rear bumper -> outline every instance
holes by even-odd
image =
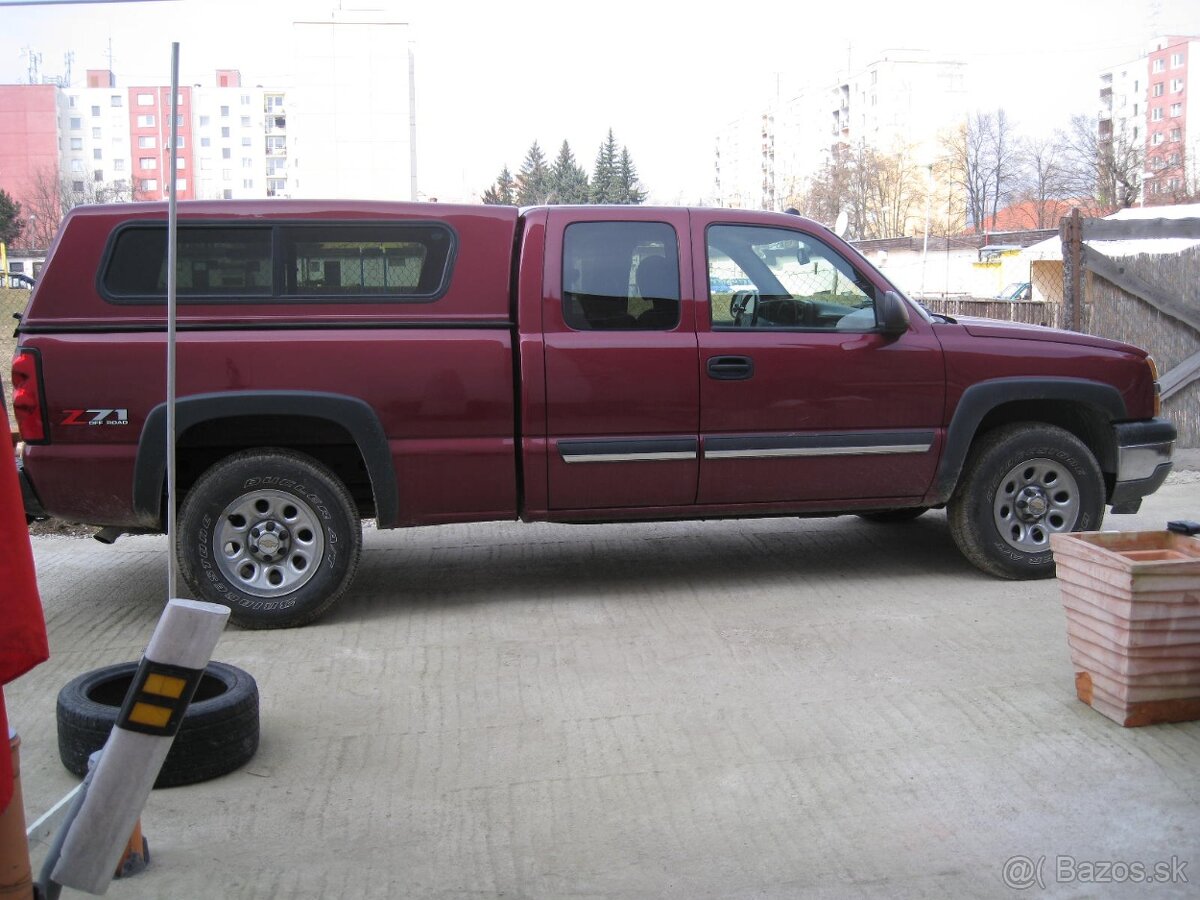
[[[1158,490],[1172,469],[1172,451],[1177,434],[1176,427],[1168,420],[1160,418],[1138,422],[1114,424],[1117,448],[1117,471],[1110,500],[1115,512],[1135,512],[1141,499]]]
[[[24,509],[27,520],[40,520],[48,518],[48,515],[42,506],[32,485],[25,472],[23,461],[18,457],[16,461],[16,465]]]

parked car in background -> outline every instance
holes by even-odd
[[[1030,282],[1021,282],[1008,284],[1002,291],[995,295],[994,299],[1009,301],[1031,300],[1032,296],[1032,287]]]

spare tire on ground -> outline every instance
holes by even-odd
[[[181,786],[209,780],[237,769],[255,755],[259,740],[259,692],[254,678],[242,669],[224,663],[209,662],[156,781],[154,788]],[[61,760],[68,770],[81,778],[87,774],[89,756],[104,746],[139,664],[132,661],[99,668],[76,677],[60,690],[57,702],[58,745]]]

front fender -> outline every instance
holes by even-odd
[[[973,384],[964,391],[947,429],[945,448],[936,473],[931,494],[925,499],[928,505],[934,506],[944,504],[952,495],[981,422],[992,411],[1005,404],[1024,401],[1056,401],[1082,405],[1098,411],[1110,421],[1125,419],[1127,413],[1124,400],[1115,386],[1090,380],[1056,377],[1007,377]]]

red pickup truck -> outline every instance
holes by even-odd
[[[944,505],[954,539],[970,562],[996,576],[1018,578],[1052,575],[1050,533],[1099,528],[1105,507],[1131,512],[1169,473],[1175,429],[1159,415],[1155,365],[1142,349],[1089,335],[929,314],[828,229],[797,216],[743,210],[623,207],[514,208],[359,202],[181,202],[177,251],[178,345],[177,434],[179,567],[195,596],[230,605],[235,622],[251,627],[293,626],[312,621],[348,589],[358,562],[364,516],[382,528],[508,519],[572,522],[846,514],[899,522]],[[98,525],[108,540],[125,531],[165,531],[166,206],[160,204],[79,207],[66,218],[21,322],[13,367],[14,407],[24,445],[20,467],[27,513]]]

